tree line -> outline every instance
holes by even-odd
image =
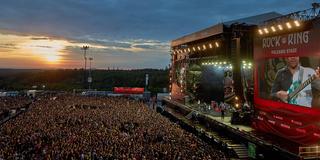
[[[43,89],[52,90],[65,90],[70,91],[74,89],[83,89],[84,87],[88,88],[88,84],[84,81],[88,79],[84,76],[88,77],[88,71],[85,73],[83,69],[63,69],[47,70],[29,69],[31,70],[23,69],[0,69],[0,89],[7,90],[20,90],[31,89],[36,86],[42,90],[44,85],[46,87]],[[168,69],[140,69],[136,70],[92,70],[92,88],[99,90],[111,90],[115,87],[145,87],[145,75],[148,74],[149,76],[149,83],[148,90],[155,92],[162,92],[163,88],[167,88],[169,82]]]

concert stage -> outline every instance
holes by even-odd
[[[252,158],[254,157],[258,159],[303,159],[299,155],[299,145],[285,139],[264,133],[257,133],[252,127],[243,125],[235,125],[231,124],[231,114],[227,113],[222,120],[220,113],[216,112],[205,113],[189,105],[185,105],[176,101],[165,98],[163,101],[164,107],[165,105],[163,114],[175,122],[179,123],[183,128],[195,133],[208,140],[207,142],[220,146],[224,150],[237,158],[244,159]]]
[[[169,83],[170,99],[165,100],[167,104],[166,112],[182,119],[192,126],[199,123],[207,128],[216,129],[242,144],[249,148],[250,157],[282,159],[320,158],[320,82],[318,69],[320,50],[318,43],[320,39],[320,3],[313,3],[311,8],[286,15],[282,15],[272,12],[217,24],[205,29],[186,35],[171,41],[171,63],[169,75]],[[227,114],[223,122],[219,114],[213,112],[214,108],[225,110],[225,103],[234,110],[231,119]],[[237,126],[233,124],[245,124],[252,127]]]

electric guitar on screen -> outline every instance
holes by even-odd
[[[310,84],[316,79],[316,75],[315,74],[311,76],[306,80],[302,83],[299,81],[294,81],[291,85],[287,92],[288,94],[288,98],[286,99],[281,99],[283,102],[293,104],[297,104],[297,98],[299,97],[300,93],[304,88]]]

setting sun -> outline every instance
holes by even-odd
[[[46,60],[51,63],[57,63],[60,58],[58,55],[48,55],[47,57],[46,55]]]
[[[53,38],[55,37],[37,36],[18,35],[10,34],[4,34],[0,32],[0,59],[6,59],[4,63],[0,63],[2,65],[8,67],[12,67],[23,66],[27,68],[63,68],[78,67],[82,67],[83,57],[83,51],[80,49],[85,45],[90,45],[90,52],[94,50],[103,50],[109,48],[106,46],[94,44],[90,44],[63,39]],[[20,62],[23,61],[23,63]]]
[[[22,49],[26,50],[30,52],[35,56],[45,62],[51,64],[57,64],[61,58],[62,52],[63,54],[63,49],[65,49],[67,42],[63,40],[52,40],[44,38],[45,39],[39,40],[29,40],[25,42],[22,46]]]

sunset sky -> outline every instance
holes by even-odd
[[[170,57],[169,52],[170,41],[182,36],[208,27],[218,23],[272,11],[284,14],[304,9],[311,8],[311,3],[320,1],[308,0],[299,1],[289,0],[269,0],[263,1],[255,0],[152,0],[51,0],[7,0],[1,2],[0,9],[0,68],[80,68],[84,66],[82,45],[89,45],[88,56],[93,58],[93,67],[102,69],[110,67],[127,69],[146,68],[163,68],[169,64]]]

